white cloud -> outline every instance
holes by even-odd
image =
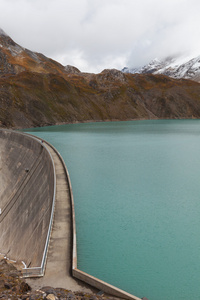
[[[125,65],[132,66],[137,66],[142,65],[155,57],[162,57],[179,53],[188,53],[200,55],[200,42],[199,38],[200,24],[199,12],[200,10],[200,0],[82,0],[0,0],[0,27],[12,37],[17,42],[21,45],[35,51],[41,52],[46,55],[59,61],[65,65],[70,64],[74,65],[83,71],[98,72],[105,68],[115,68],[122,69]]]

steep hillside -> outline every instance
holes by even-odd
[[[0,28],[0,76],[8,74],[17,74],[21,72],[26,71],[41,73],[54,73],[61,74],[65,71],[65,67],[53,60],[46,57],[42,54],[34,52],[24,48],[17,44]]]
[[[50,124],[90,121],[143,119],[162,118],[200,118],[200,84],[196,82],[187,80],[175,80],[163,75],[141,74],[126,74],[115,69],[102,71],[100,74],[93,74],[81,73],[78,69],[69,66],[65,67],[58,63],[42,55],[23,48],[15,43],[11,38],[7,36],[4,32],[0,31],[0,126],[17,128],[50,125]]]

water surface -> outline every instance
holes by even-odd
[[[27,131],[45,139],[54,145],[64,158],[70,174],[74,194],[77,229],[78,255],[78,268],[129,292],[139,297],[146,297],[150,300],[200,300],[200,120],[157,120],[155,121],[140,121],[76,124],[56,126],[32,129]]]

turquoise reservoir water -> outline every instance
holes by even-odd
[[[150,300],[200,300],[200,120],[157,120],[155,121],[141,121],[79,124],[56,126],[29,130],[29,132],[44,138],[55,146],[63,157],[69,170],[74,194],[77,229],[78,251],[78,267],[82,270],[129,292],[139,297],[146,297]]]

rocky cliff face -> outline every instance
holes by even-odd
[[[182,79],[178,80],[161,75],[143,74],[127,74],[114,69],[110,70],[105,70],[98,74],[81,73],[78,69],[70,66],[65,67],[41,54],[30,51],[18,45],[9,37],[4,33],[0,32],[0,127],[24,128],[62,123],[93,121],[142,119],[163,118],[200,118],[200,84],[196,82]]]

